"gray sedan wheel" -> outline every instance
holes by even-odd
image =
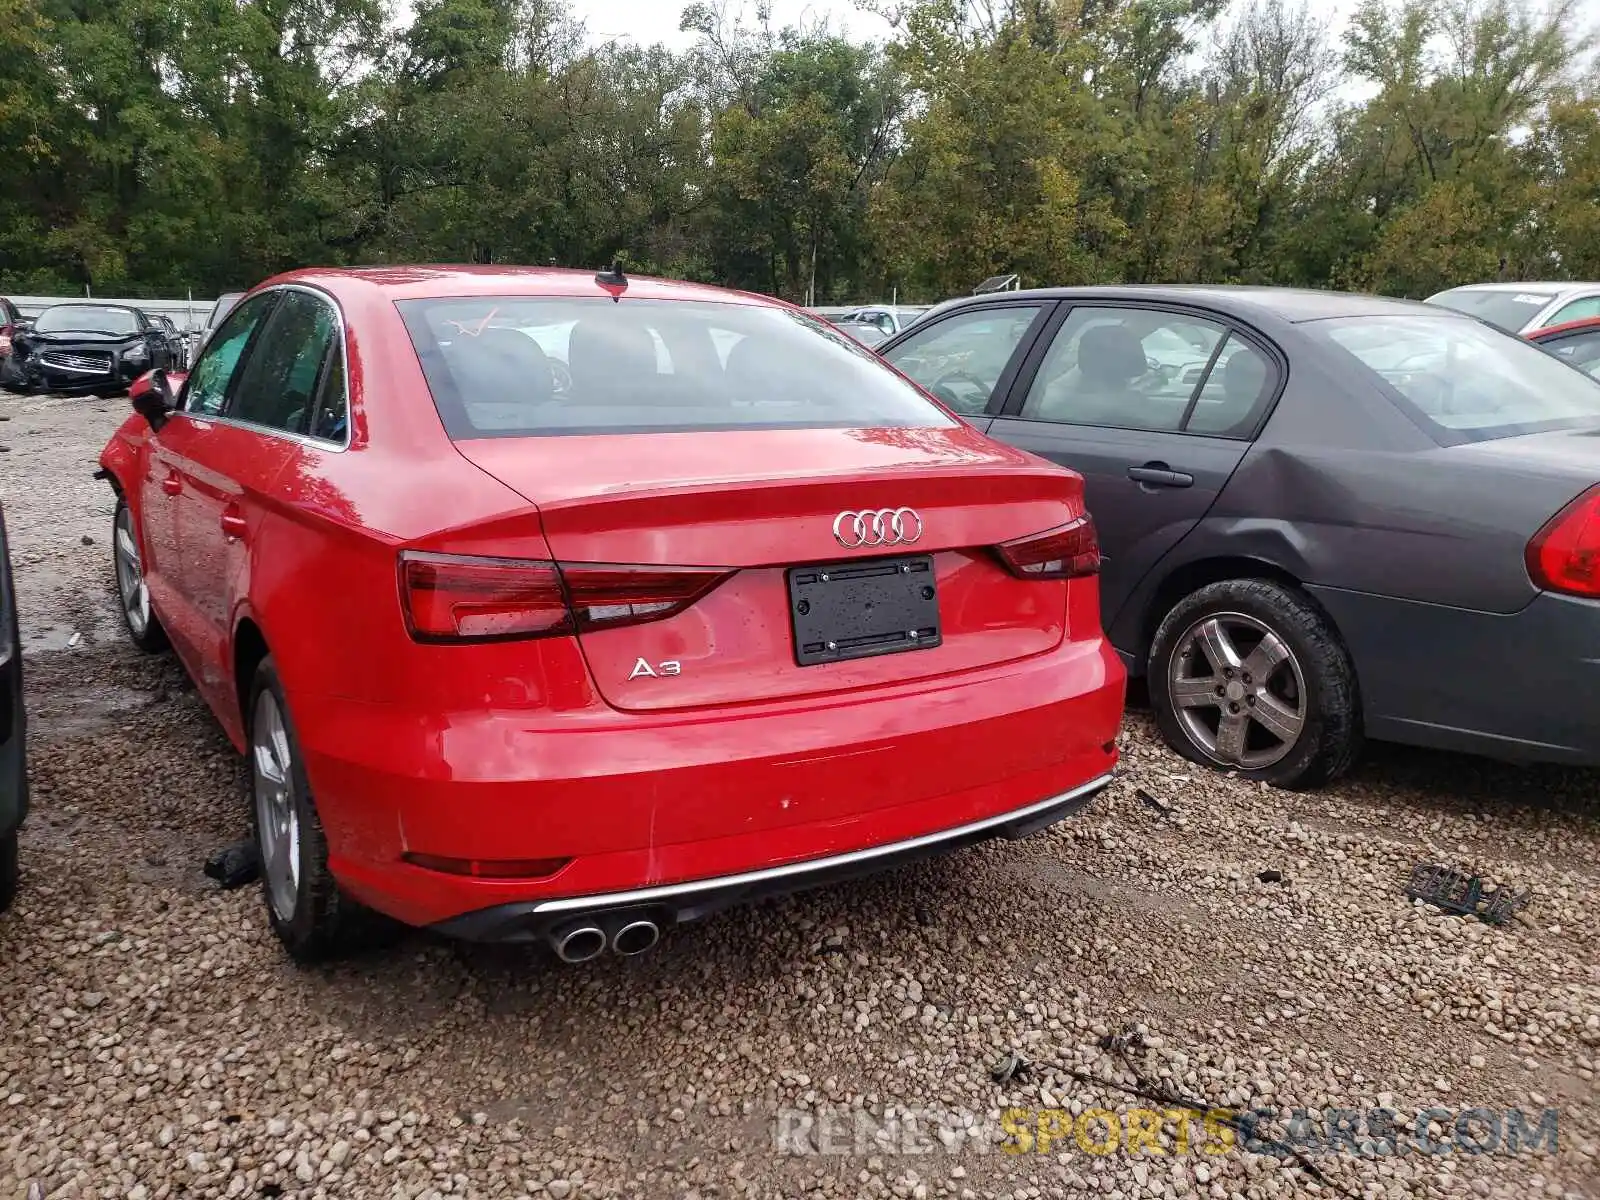
[[[1167,691],[1174,711],[1186,734],[1213,760],[1231,766],[1256,769],[1274,765],[1292,751],[1306,723],[1306,697],[1303,671],[1284,639],[1262,622],[1243,613],[1227,612],[1200,617],[1178,636],[1177,651],[1167,662]]]
[[[1198,762],[1287,788],[1317,787],[1348,770],[1360,746],[1359,702],[1354,670],[1338,636],[1315,603],[1301,591],[1271,581],[1246,578],[1207,585],[1181,600],[1161,623],[1151,647],[1147,673],[1152,703],[1162,733],[1173,749]]]

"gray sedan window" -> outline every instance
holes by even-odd
[[[885,354],[885,359],[958,412],[971,416],[983,413],[1010,358],[1040,311],[1038,305],[975,308],[923,326]]]
[[[1220,436],[1248,436],[1258,423],[1261,410],[1274,391],[1277,375],[1275,368],[1265,355],[1248,343],[1230,333],[1224,343],[1183,428],[1184,432]]]
[[[1178,432],[1226,330],[1221,325],[1191,315],[1149,309],[1087,306],[1075,308],[1057,334],[1036,376],[1022,410],[1023,417],[1071,424]]]
[[[1374,373],[1400,396],[1441,441],[1448,443],[1504,437],[1552,429],[1600,424],[1600,383],[1554,360],[1552,355],[1524,340],[1477,322],[1452,317],[1406,316],[1348,317],[1307,323],[1302,327],[1349,355],[1350,362]]]

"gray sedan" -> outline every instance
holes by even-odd
[[[1167,740],[1189,758],[1281,786],[1315,787],[1349,768],[1364,736],[1516,759],[1600,765],[1600,383],[1519,339],[1439,307],[1326,292],[1241,288],[1118,288],[1030,290],[950,301],[883,345],[879,353],[982,430],[1081,472],[1103,549],[1101,619],[1134,674],[1146,676],[1156,717]]]

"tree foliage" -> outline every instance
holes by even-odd
[[[965,291],[988,274],[1019,272],[1028,285],[1100,281],[1284,283],[1421,295],[1454,283],[1495,277],[1600,276],[1600,98],[1574,0],[1536,9],[1507,0],[1366,0],[1337,36],[1300,0],[1250,0],[1229,15],[1221,0],[905,0],[888,45],[859,46],[829,33],[742,22],[704,0],[682,11],[692,50],[594,43],[556,0],[289,0],[0,0],[0,290],[215,294],[295,265],[435,261],[600,265],[620,255],[631,267],[823,303],[888,295],[927,300]]]

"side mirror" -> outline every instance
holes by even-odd
[[[175,405],[173,392],[165,371],[159,368],[146,372],[134,381],[129,390],[131,404],[135,411],[145,418],[153,430],[158,432],[162,429]]]

